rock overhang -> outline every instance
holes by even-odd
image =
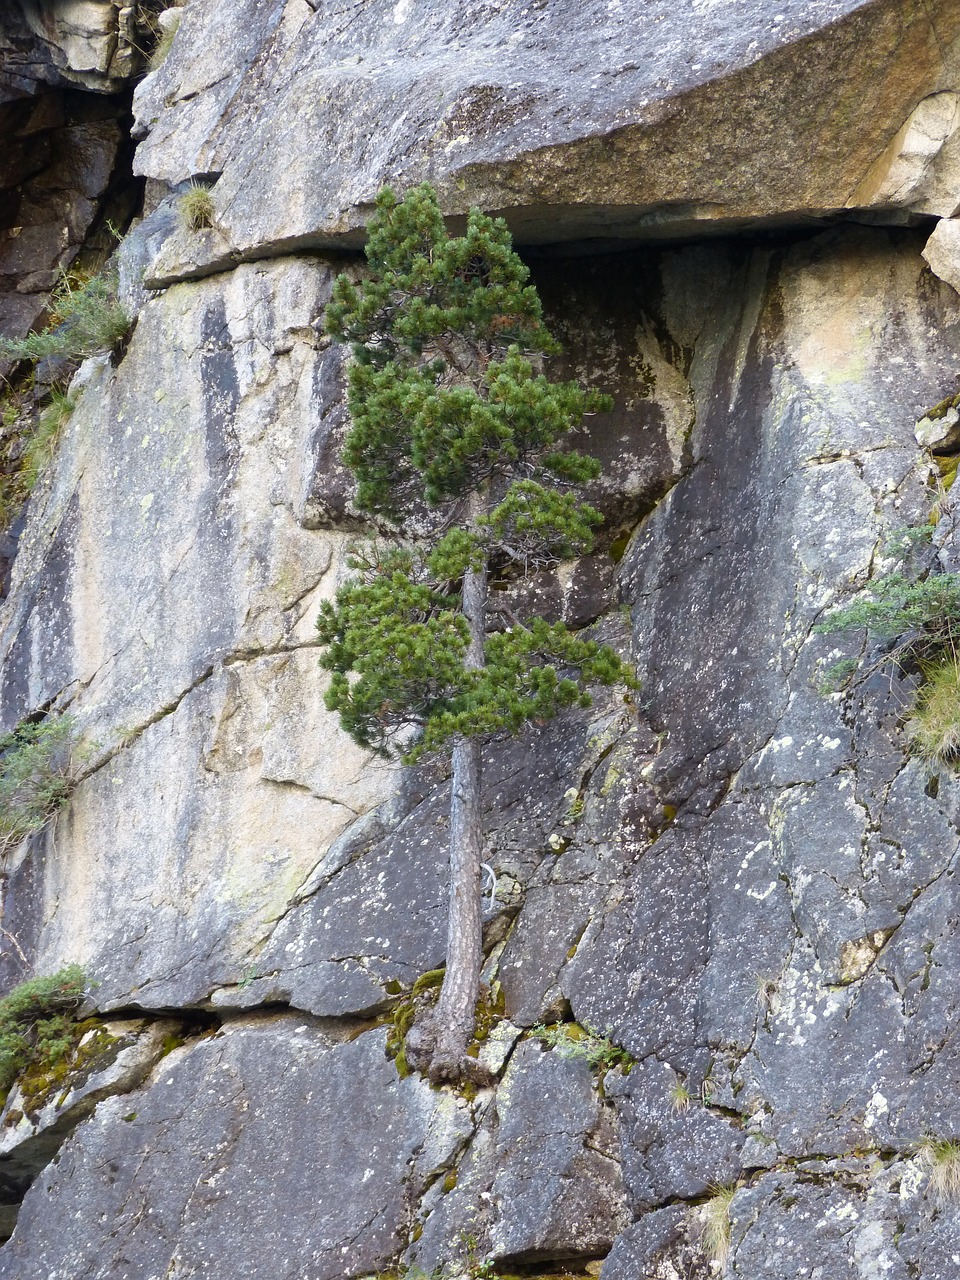
[[[809,227],[844,219],[911,224],[918,215],[950,216],[948,177],[960,144],[957,115],[942,108],[960,83],[960,10],[946,0],[922,8],[906,0],[738,5],[736,28],[716,7],[696,3],[532,4],[524,8],[374,2],[363,7],[312,9],[299,0],[269,10],[238,0],[226,11],[207,0],[192,0],[168,61],[135,94],[138,173],[173,186],[200,174],[217,174],[215,227],[204,235],[173,234],[148,272],[153,287],[287,252],[360,248],[378,187],[433,181],[454,230],[471,205],[504,214],[518,244],[670,241],[763,228]],[[246,27],[235,64],[226,71],[215,55],[221,25]]]

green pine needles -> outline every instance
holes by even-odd
[[[461,598],[465,574],[534,571],[589,551],[600,516],[574,490],[600,473],[597,460],[557,447],[585,415],[612,407],[609,398],[569,382],[550,383],[537,363],[559,349],[543,323],[541,302],[502,222],[471,209],[465,237],[448,238],[433,189],[424,183],[399,202],[388,188],[379,194],[366,250],[372,276],[359,285],[341,275],[326,314],[327,333],[352,345],[347,401],[353,425],[342,455],[357,477],[356,506],[395,530],[424,507],[442,512],[431,546],[365,547],[351,561],[355,575],[322,610],[318,626],[325,652],[321,663],[333,674],[326,701],[358,744],[411,761],[461,735],[491,735],[551,719],[567,706],[589,704],[589,684],[632,683],[631,673],[612,650],[541,619],[483,635],[482,660],[467,663],[472,636]]]
[[[472,209],[464,237],[448,237],[434,190],[425,183],[398,200],[387,187],[380,192],[368,231],[368,276],[359,284],[339,276],[326,315],[327,334],[351,345],[347,400],[352,424],[342,456],[357,478],[356,507],[369,515],[382,535],[352,557],[353,575],[322,609],[317,627],[330,680],[325,701],[357,743],[412,763],[427,753],[449,753],[452,759],[450,818],[450,902],[445,973],[438,1003],[406,1033],[407,1063],[437,1083],[471,1076],[480,1084],[478,1064],[466,1055],[473,1029],[482,955],[480,742],[550,720],[568,707],[589,705],[591,685],[633,684],[632,673],[613,650],[538,616],[519,620],[489,607],[490,579],[519,577],[589,551],[601,517],[576,491],[600,471],[598,461],[564,447],[566,435],[588,414],[612,407],[609,398],[570,382],[549,382],[543,361],[559,349],[543,322],[541,302],[503,222]]]

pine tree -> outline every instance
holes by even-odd
[[[543,322],[541,302],[503,222],[471,209],[464,237],[448,237],[433,188],[423,183],[399,201],[388,187],[380,192],[368,231],[369,276],[359,285],[340,275],[326,313],[326,331],[352,348],[347,402],[352,423],[342,456],[357,478],[356,507],[370,515],[381,534],[351,558],[352,576],[323,608],[317,625],[331,679],[325,701],[357,743],[409,763],[440,752],[453,756],[450,813],[450,892],[446,972],[436,1008],[407,1040],[407,1058],[436,1082],[458,1079],[468,1068],[482,958],[481,871],[481,746],[495,736],[548,721],[568,707],[590,705],[589,684],[633,683],[630,672],[613,651],[542,618],[506,624],[487,603],[490,575],[530,573],[588,551],[601,518],[575,491],[601,471],[597,460],[558,446],[584,415],[612,407],[609,398],[569,382],[551,383],[542,372],[543,361],[559,349]],[[425,531],[416,541],[403,533],[412,521]]]

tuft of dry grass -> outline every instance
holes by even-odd
[[[210,229],[214,224],[216,211],[213,199],[209,189],[200,183],[192,182],[178,200],[177,207],[182,222],[187,229],[195,232],[204,229]]]
[[[940,1199],[957,1201],[960,1197],[960,1141],[951,1139],[942,1139],[927,1137],[919,1145],[919,1155],[922,1163],[927,1170],[929,1190]]]
[[[738,1189],[737,1184],[727,1184],[713,1188],[710,1196],[701,1207],[702,1222],[701,1231],[701,1240],[710,1258],[722,1267],[729,1255],[731,1236],[730,1205]]]
[[[925,669],[925,680],[919,693],[913,715],[907,725],[908,737],[919,755],[928,762],[943,765],[956,764],[960,753],[960,662],[953,658],[949,658],[942,663]]]
[[[676,1114],[683,1114],[688,1110],[693,1100],[693,1096],[685,1082],[678,1075],[670,1087],[670,1108]]]

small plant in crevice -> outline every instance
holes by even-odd
[[[147,69],[148,73],[156,70],[164,63],[172,48],[175,36],[180,24],[180,13],[168,11],[162,28],[156,20],[152,25],[152,29],[156,42],[152,50],[147,57]]]
[[[36,392],[31,375],[12,385],[8,383],[0,398],[0,525],[1,530],[11,526],[54,457],[60,436],[80,397],[55,384],[48,389],[38,408]]]
[[[111,271],[89,276],[76,272],[61,271],[60,280],[51,296],[48,321],[44,329],[21,338],[0,340],[0,358],[12,361],[28,361],[35,364],[47,359],[77,361],[93,355],[106,353],[118,347],[127,335],[131,324],[117,297],[117,280]]]
[[[678,1076],[676,1076],[669,1090],[670,1108],[673,1113],[681,1115],[688,1111],[695,1098],[686,1082]]]
[[[37,417],[36,425],[32,431],[27,432],[22,442],[20,465],[20,478],[25,491],[29,495],[37,485],[40,477],[52,461],[60,435],[70,418],[76,406],[78,397],[54,385],[50,392],[50,398]]]
[[[76,786],[78,769],[86,753],[78,744],[75,719],[70,714],[47,718],[37,723],[24,723],[0,739],[0,866],[8,854],[26,837],[42,829],[67,801]]]
[[[845,658],[826,673],[825,692],[860,684],[887,664],[919,678],[919,686],[907,724],[907,736],[913,748],[924,760],[943,765],[955,764],[960,756],[960,702],[955,698],[960,686],[960,573],[938,573],[920,569],[921,577],[900,570],[875,579],[854,602],[830,614],[814,627],[814,633],[844,635],[858,632],[882,644],[881,651],[866,649],[860,659]],[[901,537],[913,531],[900,531]]]
[[[585,1025],[573,1022],[548,1025],[539,1024],[531,1028],[531,1033],[564,1058],[585,1060],[592,1070],[604,1071],[619,1068],[628,1073],[635,1060],[627,1051],[613,1042],[607,1028],[607,1034],[601,1034]]]
[[[77,1043],[78,1024],[74,1015],[84,999],[86,980],[83,970],[77,965],[71,965],[52,975],[35,978],[18,985],[0,1001],[0,1093],[6,1094],[20,1075],[34,1066],[49,1071],[69,1055]]]
[[[214,227],[216,209],[209,187],[193,181],[177,200],[177,210],[181,221],[185,228],[194,232]]]
[[[918,1152],[921,1162],[927,1171],[928,1183],[931,1192],[940,1199],[953,1201],[960,1200],[960,1140],[928,1137],[919,1143]]]
[[[735,1184],[726,1184],[712,1188],[709,1198],[700,1206],[701,1222],[700,1236],[705,1250],[711,1259],[722,1267],[729,1256],[731,1239],[730,1205],[739,1187]]]
[[[768,1012],[772,1007],[774,999],[777,993],[778,983],[776,979],[757,973],[755,977],[756,995],[757,1003],[763,1011]]]

